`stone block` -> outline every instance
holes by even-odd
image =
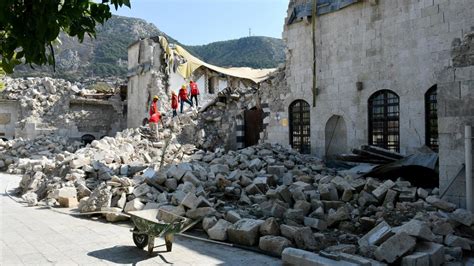
[[[189,182],[196,186],[198,186],[202,183],[201,182],[192,172],[188,171],[187,171],[182,178],[182,181],[185,182]]]
[[[135,187],[133,191],[133,193],[135,196],[136,197],[140,197],[147,194],[151,190],[150,186],[147,185],[149,184],[143,183],[140,185]]]
[[[274,217],[269,217],[271,218],[266,219],[264,223],[262,223],[259,229],[259,231],[262,236],[271,235],[279,235],[280,233],[280,227],[278,223]]]
[[[455,211],[449,214],[449,218],[459,223],[469,227],[472,225],[474,220],[473,215],[471,212],[464,209],[456,209]]]
[[[416,243],[416,239],[403,232],[401,232],[391,237],[380,245],[375,252],[375,257],[380,261],[385,261],[389,263],[393,263],[399,258],[406,254],[409,251],[415,247]]]
[[[322,243],[318,243],[315,238],[310,227],[298,227],[295,232],[294,235],[294,242],[298,248],[302,248],[308,250],[317,250],[318,248]]]
[[[190,209],[194,209],[197,208],[197,207],[200,202],[193,192],[188,192],[181,202],[182,205]]]
[[[435,196],[428,196],[426,199],[426,201],[435,207],[442,210],[450,212],[454,211],[456,209],[456,205],[443,200]]]
[[[126,203],[124,210],[126,212],[128,212],[141,210],[146,206],[137,198],[133,200]]]
[[[401,263],[402,266],[430,266],[429,259],[429,255],[425,253],[417,252],[413,253],[413,254],[403,257]]]
[[[198,219],[203,217],[215,215],[216,211],[214,208],[208,207],[201,207],[199,208],[193,209],[186,211],[186,216],[189,218],[194,219]]]
[[[309,202],[300,200],[298,201],[296,201],[293,208],[295,209],[302,210],[304,216],[308,215],[311,209],[311,204]]]
[[[202,223],[202,228],[207,232],[208,229],[214,226],[217,222],[217,218],[213,216],[211,217],[204,217]]]
[[[423,253],[428,254],[429,258],[429,265],[432,266],[439,266],[443,264],[444,262],[444,246],[436,243],[430,242],[418,242],[416,246],[416,251],[419,252]]]
[[[233,224],[242,219],[240,215],[235,211],[231,210],[226,213],[225,219],[228,221]]]
[[[374,190],[373,189],[372,193],[378,201],[382,200],[384,198],[388,190],[395,186],[395,183],[391,180],[386,180],[384,183],[379,186]]]
[[[326,222],[320,219],[312,218],[308,217],[304,217],[304,225],[307,226],[311,227],[311,228],[319,230],[319,231],[326,230],[328,226]]]
[[[399,227],[393,229],[392,231],[395,233],[404,232],[411,236],[413,236],[423,240],[429,241],[433,241],[434,237],[434,235],[431,230],[429,225],[427,223],[414,219],[413,219]]]
[[[280,229],[281,235],[288,239],[292,240],[293,242],[294,238],[294,237],[298,229],[298,227],[288,225],[284,224],[282,224],[281,226],[280,224]]]
[[[246,219],[242,219],[237,222],[229,227],[227,232],[229,240],[233,243],[245,245],[250,246],[257,245],[259,238],[259,231],[260,225],[265,222],[262,220]]]
[[[277,165],[273,165],[275,166],[268,166],[267,169],[267,173],[273,175],[274,175],[280,179],[286,172],[287,171],[285,166]]]
[[[447,222],[440,220],[435,222],[434,222],[432,226],[432,232],[435,234],[445,236],[453,233],[454,231],[454,230],[451,224]]]
[[[454,235],[451,234],[451,235],[446,236],[444,240],[444,244],[450,247],[460,247],[464,250],[471,250],[471,245],[473,245],[474,243],[474,241],[470,240],[466,238],[461,237]]]
[[[226,241],[228,236],[227,235],[228,228],[232,225],[232,224],[227,221],[223,219],[220,219],[216,224],[207,230],[207,233],[210,239],[222,241]]]
[[[61,207],[70,208],[74,208],[78,207],[79,203],[76,197],[60,197],[59,196],[58,201]]]
[[[378,245],[385,241],[386,240],[391,236],[394,234],[391,232],[392,228],[384,221],[383,221],[376,226],[360,239],[359,238],[358,244],[361,246],[367,246]]]
[[[289,247],[284,249],[282,253],[282,260],[284,265],[313,266],[354,266],[359,264],[352,263],[345,261],[339,261],[324,257],[321,256],[315,253],[299,249]]]
[[[268,235],[260,238],[259,243],[259,248],[275,256],[280,256],[284,249],[291,246],[291,242],[287,239],[283,237],[279,236],[274,236]]]

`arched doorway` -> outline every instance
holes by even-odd
[[[399,121],[399,96],[390,90],[382,90],[375,93],[370,97],[368,102],[369,110],[369,115],[368,119],[369,127],[369,145],[377,146],[389,150],[398,152],[400,148]]]
[[[342,116],[334,115],[326,122],[325,133],[325,155],[329,157],[334,155],[346,153],[348,152],[347,139],[347,131],[346,124]]]
[[[311,152],[310,135],[310,105],[306,101],[302,100],[296,100],[291,104],[289,108],[290,144],[292,148],[304,154],[308,154]]]
[[[89,134],[86,134],[81,137],[81,140],[84,146],[86,146],[86,145],[91,143],[96,139],[93,135]]]

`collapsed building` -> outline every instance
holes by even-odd
[[[112,136],[126,127],[126,101],[118,92],[102,93],[88,89],[84,84],[49,78],[4,79],[7,88],[0,92],[0,137],[4,140],[8,140],[20,138],[27,139],[33,139],[45,135],[53,135],[60,136],[74,140],[79,140],[89,143],[95,139],[99,139],[105,136]]]
[[[260,83],[275,69],[253,69],[244,67],[236,68],[227,68],[211,65],[195,57],[178,44],[169,44],[165,36],[141,39],[128,47],[128,108],[127,127],[137,127],[146,123],[148,107],[151,102],[153,95],[159,95],[160,110],[169,111],[171,91],[177,94],[182,85],[187,85],[192,80],[197,83],[200,90],[199,105],[203,107],[219,97],[219,93],[228,88],[248,92],[256,89]]]

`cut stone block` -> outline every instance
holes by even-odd
[[[223,219],[220,219],[216,224],[207,230],[208,235],[210,239],[216,240],[223,241],[227,240],[228,236],[227,233],[228,229],[232,224],[229,222]]]
[[[276,256],[280,256],[284,249],[291,246],[291,242],[287,239],[283,237],[279,236],[272,236],[268,235],[260,238],[259,243],[259,248]]]
[[[250,246],[257,245],[259,238],[259,231],[260,225],[265,222],[262,220],[246,219],[242,219],[237,222],[229,227],[227,232],[229,240],[233,243],[245,245]]]
[[[436,243],[430,242],[418,242],[416,246],[416,251],[419,252],[423,253],[428,254],[430,266],[439,266],[443,264],[445,260],[444,258],[445,248],[444,246]]]
[[[371,230],[358,241],[359,246],[367,246],[378,245],[380,244],[389,238],[389,237],[394,234],[391,232],[391,228],[384,220]]]
[[[315,253],[299,249],[289,247],[284,249],[282,253],[282,260],[284,265],[313,266],[355,266],[359,264],[352,263],[345,261],[339,261],[324,257],[321,256]]]
[[[392,263],[399,258],[415,247],[416,243],[416,239],[403,232],[401,232],[391,237],[383,243],[376,249],[375,253],[375,257],[380,261],[385,261],[389,263]]]
[[[408,234],[408,235],[412,236],[428,241],[433,241],[434,237],[435,237],[433,233],[431,231],[430,227],[427,223],[414,219],[413,219],[399,227],[393,229],[393,233],[404,232]]]

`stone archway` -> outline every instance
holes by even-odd
[[[338,115],[334,115],[326,122],[325,133],[325,156],[330,157],[339,154],[348,153],[347,134],[347,129],[345,121],[343,117]]]

